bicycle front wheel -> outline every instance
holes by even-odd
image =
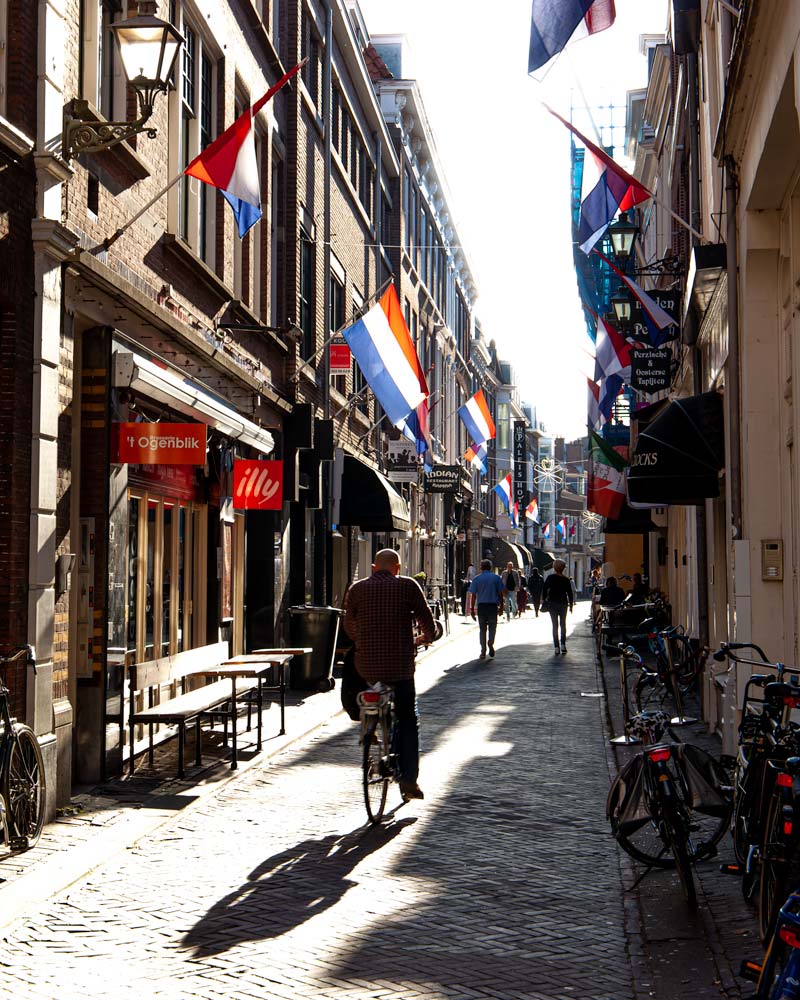
[[[380,823],[384,813],[391,774],[389,764],[390,747],[387,720],[385,716],[376,716],[373,722],[366,727],[364,735],[362,775],[365,805],[369,820],[374,824]]]
[[[15,735],[3,783],[3,795],[7,806],[10,832],[14,848],[25,849],[33,847],[39,839],[44,822],[45,798],[45,780],[43,759],[39,744],[33,732],[28,726],[18,725],[15,729]]]

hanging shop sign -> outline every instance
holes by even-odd
[[[650,394],[669,389],[671,382],[672,351],[667,348],[646,350],[638,349],[631,350],[631,385],[636,389]]]
[[[425,493],[457,493],[461,484],[461,467],[456,465],[436,465],[425,475],[424,488]]]
[[[233,476],[233,505],[236,510],[280,510],[283,502],[283,462],[275,460],[258,460],[236,459],[234,463]]]
[[[514,460],[513,477],[513,500],[519,504],[521,508],[527,504],[527,473],[526,422],[518,420],[513,423],[513,456]]]
[[[417,483],[419,474],[419,459],[414,446],[407,438],[403,437],[397,440],[391,440],[387,442],[386,462],[387,476],[390,482],[410,482]]]
[[[331,374],[346,374],[350,372],[351,368],[351,353],[350,348],[344,338],[337,336],[332,339],[329,345],[329,350],[330,370]]]
[[[681,294],[678,289],[649,289],[647,293],[674,321],[674,325],[667,328],[661,335],[662,341],[670,341],[676,339],[680,334]],[[642,306],[638,300],[634,300],[631,305],[631,335],[634,339],[647,342],[649,338],[649,333]]]
[[[115,462],[142,465],[166,464],[171,465],[204,465],[206,461],[207,437],[207,426],[201,423],[152,423],[118,422],[113,425],[117,437]]]

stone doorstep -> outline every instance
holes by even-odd
[[[252,767],[270,759],[339,715],[344,717],[338,684],[331,692],[317,693],[287,692],[286,719],[287,733],[283,736],[274,735],[280,706],[271,700],[264,711],[262,752],[255,753],[255,723],[247,733],[241,720],[246,719],[246,708],[239,713],[239,758],[237,771],[229,768],[229,748],[222,747],[220,726],[203,733],[203,755],[207,762],[199,768],[187,765],[185,778],[177,779],[177,740],[171,740],[155,749],[156,764],[152,770],[148,768],[146,754],[139,757],[134,777],[122,776],[77,793],[54,821],[46,825],[38,845],[24,854],[0,856],[0,931],[31,914],[51,898],[108,861],[117,852],[128,849],[172,819],[177,812],[189,809]],[[418,654],[418,663],[477,625],[451,614],[451,634]],[[187,734],[186,761],[192,761],[194,750],[190,726]]]

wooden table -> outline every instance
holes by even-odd
[[[260,752],[262,743],[263,676],[273,667],[278,667],[279,672],[280,710],[281,722],[279,735],[285,734],[285,667],[299,650],[263,650],[234,657],[213,668],[202,670],[203,675],[219,678],[230,678],[232,687],[231,700],[232,742],[231,769],[237,769],[238,763],[236,700],[237,692],[237,681],[242,678],[257,678],[257,738],[256,749]]]

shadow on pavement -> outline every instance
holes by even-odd
[[[336,903],[354,884],[375,882],[377,919],[348,933],[339,929],[329,973],[341,980],[404,982],[418,990],[497,998],[562,998],[568,994],[588,1000],[633,996],[626,940],[618,850],[606,826],[604,809],[609,779],[598,699],[580,696],[597,690],[597,674],[588,630],[576,615],[567,657],[553,657],[548,633],[535,635],[538,642],[499,646],[495,661],[468,661],[446,672],[420,699],[422,722],[422,783],[426,795],[416,827],[376,863],[368,857],[394,840],[398,827],[306,841],[265,862],[248,883],[213,907],[184,940],[200,954],[218,953],[243,940],[274,937]],[[287,767],[335,763],[358,769],[355,727],[314,743]]]
[[[267,859],[251,872],[244,884],[215,904],[184,938],[182,944],[192,949],[196,958],[218,954],[245,940],[263,940],[280,936],[334,905],[355,883],[347,877],[356,866],[374,852],[384,847],[404,830],[416,822],[415,817],[407,817],[374,827],[363,827],[343,836],[332,835],[319,839],[309,839]]]

